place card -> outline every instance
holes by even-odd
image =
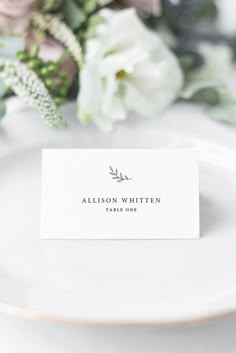
[[[41,213],[41,226],[40,233],[41,239],[187,239],[199,237],[199,185],[198,158],[197,151],[192,149],[45,149],[42,153],[42,190]]]

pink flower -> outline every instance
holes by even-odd
[[[1,14],[0,12],[0,30],[1,34],[6,35],[21,35],[27,30],[29,22],[29,15],[21,18],[11,18]]]
[[[42,40],[38,41],[33,31],[27,36],[26,47],[29,51],[30,47],[34,44],[36,44],[40,47],[39,53],[39,57],[40,57],[45,61],[58,61],[62,56],[65,51],[65,47],[58,42],[58,41],[53,38],[49,36],[44,36],[46,37]],[[69,77],[69,78],[74,79],[74,78],[78,71],[77,65],[70,55],[62,61],[60,66],[61,70],[62,71],[66,73]]]
[[[31,11],[36,2],[35,0],[0,0],[0,30],[2,34],[9,35],[16,35],[21,34],[25,32],[28,26],[30,18]]]
[[[36,0],[1,0],[0,3],[0,14],[11,18],[17,18],[25,16],[30,10],[32,7],[35,2],[36,4]]]
[[[8,35],[23,34],[28,28],[30,20],[31,12],[34,6],[38,4],[38,0],[0,0],[0,29],[2,33]],[[48,60],[56,61],[61,58],[62,54],[64,53],[65,49],[59,42],[48,36],[45,37],[42,41],[38,41],[37,37],[32,29],[28,34],[26,40],[26,48],[29,49],[33,44],[37,44],[40,48],[39,56],[45,61],[50,61]],[[67,57],[61,64],[61,70],[67,73],[72,80],[78,71],[77,66],[73,59],[71,57]]]
[[[54,39],[50,37],[46,37],[44,41],[41,43],[40,48],[39,56],[45,61],[49,61],[50,60],[55,61],[59,60],[65,51],[65,49],[59,42]],[[78,71],[77,65],[70,55],[69,56],[61,62],[61,70],[67,74],[70,78],[70,79],[74,79],[75,76]]]

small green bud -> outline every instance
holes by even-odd
[[[48,66],[48,63],[46,67],[48,72],[48,73],[52,75],[53,74],[57,74],[58,72],[58,68],[56,64],[49,64]]]
[[[68,77],[70,76],[66,76],[63,80],[63,82],[66,87],[69,87],[71,84],[71,78]]]
[[[36,68],[41,68],[44,64],[43,60],[39,58],[38,58],[36,59],[35,60],[35,65],[38,67]]]
[[[68,91],[67,87],[63,86],[59,86],[58,92],[61,96],[65,97],[67,93],[67,89]]]
[[[47,77],[48,75],[48,69],[45,67],[44,67],[40,69],[40,72],[39,72],[42,77]]]
[[[36,45],[32,45],[32,47],[30,49],[29,54],[31,58],[36,58],[38,55],[39,51],[39,47]]]
[[[60,105],[64,102],[64,98],[59,96],[55,97],[54,100],[56,105]]]
[[[68,78],[68,75],[64,72],[60,72],[59,75],[60,78],[64,80]]]
[[[16,54],[18,58],[21,62],[27,62],[27,61],[29,57],[27,53],[22,51],[18,51],[20,52],[16,52],[18,53]]]
[[[33,70],[37,69],[38,66],[36,61],[34,60],[30,60],[27,65],[28,65],[29,68]]]
[[[47,88],[51,88],[52,87],[54,83],[53,84],[53,80],[48,78],[48,79],[45,80],[45,84]]]

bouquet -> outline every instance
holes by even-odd
[[[225,78],[232,67],[236,43],[234,34],[221,33],[216,25],[220,10],[214,0],[116,0],[25,0],[19,1],[1,0],[0,5],[0,116],[4,117],[6,110],[5,103],[7,98],[14,94],[23,98],[29,105],[38,110],[44,121],[51,127],[60,128],[66,126],[66,120],[60,112],[60,106],[67,100],[74,99],[77,103],[77,117],[85,125],[92,122],[102,131],[110,131],[116,122],[127,120],[130,112],[142,117],[157,117],[165,109],[176,101],[190,101],[206,106],[210,116],[218,120],[236,124],[236,103],[225,83]]]

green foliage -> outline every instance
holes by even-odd
[[[42,32],[47,31],[60,41],[66,46],[66,41],[59,40],[61,38],[65,39],[65,34],[61,35],[56,35],[59,24],[58,22],[53,34],[50,30],[50,22],[52,22],[52,17],[50,20],[49,17],[53,15],[54,21],[57,16],[57,21],[62,23],[67,26],[67,33],[69,28],[73,34],[79,42],[82,48],[84,48],[86,40],[91,37],[95,34],[96,26],[104,21],[96,12],[103,6],[109,4],[112,0],[50,0],[48,6],[46,6],[47,1],[45,0],[42,3],[40,10],[44,9],[45,10],[41,12],[39,11],[35,18],[33,18],[33,24],[40,28]],[[75,40],[72,46],[75,47]],[[83,62],[80,60],[80,64]],[[43,3],[45,5],[42,7]],[[71,44],[73,42],[70,40]],[[68,47],[66,48],[70,51]],[[76,57],[72,55],[74,58]]]
[[[204,65],[204,63],[199,52],[198,46],[199,42],[204,40],[212,42],[222,41],[222,37],[215,31],[214,22],[216,20],[218,13],[217,11],[216,0],[180,0],[177,2],[170,0],[161,0],[162,4],[162,13],[161,17],[153,18],[150,20],[148,17],[147,22],[151,23],[152,28],[158,29],[160,26],[166,30],[172,38],[173,48],[180,61],[184,71],[190,71],[194,69],[198,66]]]
[[[97,1],[95,0],[87,0],[84,4],[83,9],[86,14],[90,14],[94,12],[97,8]]]
[[[204,94],[206,94],[206,96],[214,95],[214,94],[210,92],[220,92],[224,86],[221,81],[215,80],[210,80],[202,81],[204,80],[200,80],[198,81],[194,81],[186,82],[186,83],[183,89],[180,94],[180,98],[187,100],[192,100],[198,97],[199,100],[201,96],[203,101],[205,100],[204,98]]]
[[[96,0],[56,0],[43,0],[41,6],[40,10],[46,13],[50,13],[57,14],[61,15],[66,24],[74,31],[76,31],[82,27],[88,20],[90,15],[92,15],[99,7],[98,1]]]
[[[41,0],[40,5],[40,10],[42,10],[44,12],[52,11],[56,11],[56,10],[60,9],[63,3],[67,1],[65,0]]]
[[[199,7],[197,7],[194,13],[194,18],[195,16],[196,20],[215,20],[217,16],[217,7],[214,1],[210,0],[205,0],[204,2],[200,1]]]
[[[76,0],[67,0],[63,5],[63,13],[66,24],[73,30],[75,30],[79,28],[86,20],[86,15],[82,7],[81,7],[77,4]]]
[[[189,29],[196,29],[196,27],[204,21],[215,20],[217,16],[217,8],[214,0],[181,0],[176,4],[169,0],[162,0],[162,5],[163,13],[162,17],[166,24],[175,31],[177,32]]]
[[[105,21],[103,17],[96,14],[92,16],[89,19],[86,30],[84,33],[84,38],[87,39],[88,39],[94,36],[96,31],[97,26]]]
[[[208,109],[208,112],[211,118],[217,121],[219,121],[227,123],[232,125],[236,125],[236,101],[234,100],[231,101],[223,103],[212,107]]]
[[[218,80],[212,80],[199,80],[186,82],[186,83],[179,96],[181,98],[185,100],[212,105],[217,105],[225,103],[232,101],[231,95],[230,94],[224,83]]]
[[[200,52],[198,45],[200,41],[213,41],[219,40],[229,44],[236,54],[236,37],[219,36],[209,24],[217,18],[217,11],[216,0],[180,0],[175,2],[171,0],[160,0],[162,4],[162,12],[161,16],[145,13],[145,23],[154,30],[164,29],[172,44],[173,49],[186,76],[186,83],[180,95],[180,99],[206,104],[210,115],[213,119],[230,123],[236,125],[236,102],[231,97],[225,86],[219,80],[209,79],[190,80],[192,72],[207,63],[204,57]],[[60,70],[60,61],[56,62],[50,61],[44,62],[39,56],[39,47],[33,46],[29,52],[24,51],[24,39],[14,37],[5,37],[4,41],[0,43],[0,119],[4,116],[6,110],[3,98],[14,92],[25,99],[28,103],[39,111],[49,126],[61,127],[65,125],[65,122],[56,107],[64,102],[72,82],[67,75]],[[86,41],[95,35],[97,26],[105,20],[97,12],[101,7],[111,2],[110,0],[39,0],[38,12],[32,16],[32,25],[42,34],[49,33],[66,47],[66,53],[70,53],[80,68],[83,62],[81,45],[84,49]],[[118,8],[126,7],[127,3],[122,0],[117,0],[114,5]],[[15,60],[16,52],[20,63]],[[85,115],[84,120],[89,118]],[[119,75],[123,74],[120,70]]]
[[[60,61],[56,62],[50,61],[45,62],[38,56],[39,48],[36,46],[32,46],[29,53],[25,51],[18,51],[17,56],[21,62],[25,63],[28,67],[30,69],[34,70],[47,88],[54,101],[58,105],[62,104],[66,100],[67,94],[72,82],[66,73],[61,72],[60,67]]]
[[[6,84],[11,87],[15,94],[23,98],[27,104],[36,109],[37,109],[48,126],[58,128],[65,127],[66,125],[65,121],[60,113],[58,112],[57,107],[44,84],[34,71],[30,70],[26,65],[21,63],[17,60],[12,59],[0,58],[0,78],[5,81]]]
[[[0,101],[0,120],[5,116],[6,112],[6,107],[5,102],[2,98]]]
[[[180,94],[180,98],[198,103],[205,104],[208,106],[207,111],[210,117],[215,120],[224,122],[229,124],[236,125],[236,102],[231,96],[229,92],[225,86],[222,82],[213,80],[209,81],[202,81],[195,81],[187,83]]]
[[[46,14],[48,15],[44,15],[37,13],[33,16],[32,21],[33,25],[42,31],[50,33],[50,34],[65,46],[78,65],[78,66],[82,66],[82,52],[80,44],[77,39],[72,30],[57,16]]]

